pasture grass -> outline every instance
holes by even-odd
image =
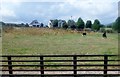
[[[118,35],[116,34],[107,34],[108,38],[107,39],[103,39],[102,37],[102,33],[94,33],[92,32],[87,34],[87,36],[82,36],[81,33],[74,32],[69,30],[65,31],[67,30],[55,29],[48,29],[30,28],[24,29],[17,29],[11,30],[11,31],[7,33],[3,32],[2,45],[2,54],[8,55],[13,54],[47,54],[118,54]]]
[[[96,32],[98,33],[92,32],[87,33],[87,36],[82,36],[80,32],[69,30],[56,29],[40,28],[16,28],[11,30],[10,30],[6,32],[2,32],[2,54],[5,55],[42,55],[59,54],[67,55],[70,54],[77,54],[81,55],[94,54],[92,55],[99,54],[107,54],[111,55],[114,54],[118,54],[118,34],[113,33],[111,34],[107,34],[108,39],[103,39],[102,37],[102,33]],[[55,69],[64,69],[61,67],[55,67]],[[58,63],[49,63],[49,62],[46,64],[60,64]],[[38,63],[28,63],[31,64],[40,64]],[[25,68],[18,67],[17,68],[23,69]],[[49,60],[53,59],[51,58],[47,59]],[[89,62],[85,64],[91,64]],[[37,67],[33,67],[36,69],[37,69]],[[18,64],[20,63],[16,63],[14,64]],[[25,64],[27,63],[23,63],[21,64]],[[102,64],[102,63],[103,62],[99,63]],[[30,58],[25,58],[28,59]],[[94,59],[96,59],[95,57]],[[63,64],[65,64],[64,62]],[[20,61],[20,58],[19,59]]]

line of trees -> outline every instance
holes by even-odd
[[[94,20],[93,25],[91,21],[92,20],[87,20],[86,23],[82,20],[83,19],[79,17],[76,23],[74,20],[68,20],[67,23],[64,19],[64,22],[61,27],[64,29],[68,29],[75,30],[75,29],[79,31],[84,29],[87,28],[88,28],[94,31],[99,31],[101,27],[102,28],[107,28],[105,27],[110,28],[115,31],[119,33],[120,33],[120,17],[118,17],[115,21],[115,22],[109,24],[105,26],[106,25],[101,24],[99,20],[97,19]],[[24,23],[18,24],[7,24],[3,22],[0,22],[2,26],[3,25],[9,26],[22,27],[28,27],[30,26],[26,23],[25,25]],[[56,27],[58,27],[58,20],[56,20],[58,19],[54,20],[53,26]]]
[[[120,17],[117,18],[114,23],[108,24],[110,25],[105,25],[101,24],[99,20],[97,19],[94,20],[93,25],[91,21],[92,20],[87,20],[86,23],[82,20],[83,19],[79,17],[76,23],[74,20],[68,20],[68,22],[65,22],[62,27],[62,28],[66,29],[70,28],[69,29],[75,30],[74,29],[78,30],[82,30],[86,28],[88,28],[94,31],[100,31],[101,27],[102,28],[106,29],[104,28],[110,28],[110,30],[113,30],[119,33],[120,33]]]
[[[89,28],[94,31],[99,31],[101,27],[104,27],[104,25],[102,25],[98,19],[95,20],[93,24],[92,24],[91,20],[87,20],[86,23],[81,19],[83,18],[78,18],[77,22],[76,22],[73,20],[68,20],[68,22],[65,22],[62,27],[62,28],[66,29],[69,28],[73,30],[75,29],[80,31],[81,30],[86,29],[84,28]]]
[[[115,31],[116,32],[120,33],[120,17],[118,17],[114,22],[107,25],[106,26],[106,27]]]
[[[112,25],[112,28],[119,33],[120,33],[120,17],[118,17]]]

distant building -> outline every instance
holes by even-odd
[[[66,24],[66,21],[64,20],[58,20],[58,27],[61,28],[62,27],[65,22]]]
[[[57,23],[58,21],[57,27],[60,28],[61,28],[66,21],[64,20],[58,20]],[[48,27],[51,28],[55,27],[54,26],[54,21],[56,20],[50,20],[48,23]]]
[[[41,22],[40,24],[37,20],[33,20],[29,25],[29,27],[41,27]]]
[[[51,28],[53,28],[54,20],[50,20],[48,23],[48,27]]]

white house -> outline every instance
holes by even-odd
[[[62,27],[65,22],[65,20],[58,20],[58,26],[56,27],[60,27],[58,28]],[[51,28],[53,28],[54,22],[54,20],[50,20],[48,23],[48,27]]]
[[[40,24],[37,20],[33,20],[29,25],[29,27],[41,27],[41,22]]]
[[[51,20],[48,22],[48,26],[49,28],[53,28],[53,21],[55,20]]]
[[[65,22],[65,20],[58,20],[58,27],[61,28]]]

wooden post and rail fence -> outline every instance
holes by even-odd
[[[109,77],[120,76],[120,64],[118,63],[120,60],[117,58],[120,56],[116,55],[1,55],[0,57],[4,58],[1,60],[2,64],[0,67],[2,67],[2,72],[3,72],[1,76],[4,77],[11,77],[24,76],[22,77],[28,76],[26,77],[30,76],[43,77],[53,76],[52,77],[56,76],[61,77],[61,76],[72,77],[83,77],[81,76],[87,77],[85,76],[92,77],[96,76],[98,77],[100,76],[105,77]],[[102,71],[102,74],[95,74],[97,73],[93,74],[89,73],[90,74],[83,73],[85,74],[78,74],[80,73],[77,73],[81,71]],[[74,73],[66,74],[60,74],[62,73],[58,74],[54,73],[52,74],[48,74],[44,73],[47,71],[50,72],[54,72],[58,71],[66,73],[64,72],[68,71],[72,71]],[[21,74],[17,73],[19,74],[13,73],[15,72],[18,71],[18,72],[25,71],[30,71],[41,72],[37,74],[32,73],[28,74]],[[30,67],[36,67],[39,69],[13,69],[16,67],[21,67],[23,68],[28,67],[32,68]],[[62,67],[66,69],[64,69],[45,69],[48,67]],[[33,63],[38,62],[38,64],[37,65],[33,64],[22,64],[22,62],[28,63],[33,62]],[[117,71],[119,73],[111,74],[107,72],[109,71],[113,71],[113,72]],[[44,64],[47,62],[52,63],[52,62],[59,63],[57,64]],[[47,60],[44,58],[56,58],[53,60],[49,59]],[[67,67],[71,67],[73,69],[67,69],[65,68]],[[87,69],[90,67],[94,67],[96,68],[89,69]],[[85,64],[85,62],[88,62],[92,64]],[[103,69],[98,69],[97,67],[101,67]],[[65,58],[70,58],[69,60],[67,59],[62,59]],[[109,59],[112,57],[117,57],[115,58]],[[72,64],[67,64],[67,62],[69,62]],[[80,69],[80,67],[82,67],[85,69]],[[114,64],[109,64],[109,62],[113,63]],[[26,60],[24,58],[30,58]],[[37,60],[33,60],[36,58],[37,58]],[[81,58],[86,58],[84,59],[79,59]],[[60,63],[60,65],[59,62],[62,62],[63,64]],[[82,62],[82,64],[78,63],[81,62]],[[4,72],[8,72],[9,73],[4,73]],[[17,64],[14,63],[17,62]],[[34,59],[29,59],[32,58]],[[98,64],[93,64],[96,63]],[[87,68],[85,68],[86,66]],[[20,59],[17,59],[18,58]],[[99,59],[100,58],[102,59]]]

